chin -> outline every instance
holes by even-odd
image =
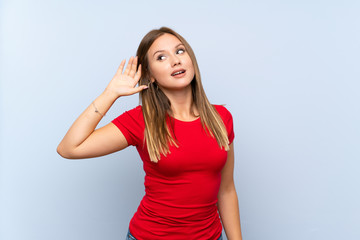
[[[169,86],[165,86],[161,87],[164,91],[177,91],[186,90],[187,88],[191,89],[191,82],[187,84],[182,84]]]

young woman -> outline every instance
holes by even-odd
[[[135,145],[143,162],[145,173],[145,194],[136,212],[130,222],[127,239],[150,240],[200,239],[213,240],[222,239],[222,225],[229,240],[241,240],[241,234],[238,201],[233,179],[234,159],[233,141],[234,137],[232,116],[226,108],[220,105],[211,105],[204,92],[195,55],[186,40],[173,30],[164,27],[149,32],[142,40],[137,51],[137,57],[131,57],[125,69],[125,60],[122,61],[115,75],[101,95],[92,102],[73,124],[59,145],[57,151],[62,157],[71,159],[88,158],[101,156],[121,150],[130,145]],[[99,122],[115,101],[121,97],[134,94],[139,92],[142,104],[124,113],[105,126],[95,130]]]

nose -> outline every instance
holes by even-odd
[[[179,57],[175,55],[174,57],[173,55],[172,64],[173,67],[181,64],[181,61]]]

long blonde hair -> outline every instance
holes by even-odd
[[[163,28],[153,30],[146,34],[139,45],[137,50],[138,62],[142,67],[139,85],[149,85],[149,88],[140,92],[140,100],[142,103],[142,108],[145,124],[145,139],[151,162],[157,162],[161,159],[161,154],[165,156],[170,153],[169,148],[172,145],[178,147],[177,143],[171,133],[173,132],[172,125],[168,126],[167,121],[168,113],[172,114],[170,101],[157,85],[156,82],[151,83],[151,79],[147,54],[150,47],[156,39],[166,33],[170,34],[178,38],[184,45],[192,61],[195,72],[195,76],[191,83],[193,103],[198,110],[202,126],[208,136],[214,137],[217,141],[220,148],[224,148],[227,152],[229,149],[229,142],[226,128],[220,116],[214,107],[207,98],[201,82],[200,72],[198,66],[193,50],[184,38],[173,30],[164,26]]]

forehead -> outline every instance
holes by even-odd
[[[156,39],[151,46],[148,51],[150,54],[161,50],[170,50],[174,48],[178,45],[182,43],[177,37],[171,34],[165,33]]]

